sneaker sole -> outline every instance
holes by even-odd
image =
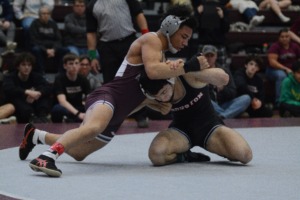
[[[59,177],[63,174],[58,171],[53,170],[43,167],[39,167],[35,165],[30,163],[29,165],[32,170],[38,172],[42,172],[46,174],[51,177]]]

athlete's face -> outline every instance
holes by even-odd
[[[179,51],[188,46],[188,42],[192,36],[193,32],[193,31],[190,27],[186,26],[182,26],[177,32],[170,37],[171,43],[174,48]]]
[[[173,86],[172,84],[167,84],[165,85],[164,85],[162,89],[160,89],[158,93],[155,95],[154,96],[155,99],[160,102],[170,102],[172,97],[173,97],[173,91],[174,93]]]

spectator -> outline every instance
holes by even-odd
[[[102,85],[98,77],[92,73],[91,72],[91,61],[88,55],[84,55],[80,56],[80,67],[79,74],[85,77],[89,80],[91,88],[92,91],[96,89],[98,87]]]
[[[292,68],[292,73],[289,73],[288,75],[283,81],[281,85],[281,89],[280,98],[279,103],[280,101],[280,116],[283,117],[293,116],[294,117],[300,117],[300,61],[297,61],[293,63]]]
[[[247,109],[250,104],[250,99],[249,95],[245,95],[237,96],[236,86],[233,79],[231,72],[226,68],[220,66],[216,63],[217,55],[217,47],[210,45],[204,45],[202,53],[206,58],[211,68],[217,67],[223,69],[229,76],[229,82],[226,86],[222,87],[217,87],[209,84],[210,95],[212,102],[214,108],[217,113],[222,119],[233,118],[237,117],[243,113]]]
[[[294,22],[290,28],[289,33],[290,36],[292,40],[300,45],[300,17],[298,17]]]
[[[262,10],[271,9],[279,18],[282,22],[286,23],[290,21],[290,18],[284,15],[283,14],[281,10],[284,9],[288,8],[292,3],[292,1],[290,0],[261,0],[259,4],[259,9]]]
[[[62,61],[65,54],[69,52],[68,48],[62,47],[62,37],[56,22],[50,19],[50,9],[46,6],[40,8],[39,13],[39,18],[34,20],[31,25],[29,30],[31,38],[32,46],[31,51],[35,56],[37,60],[37,67],[36,71],[40,73],[45,74],[45,61],[50,58],[53,58],[57,64],[58,68],[56,69],[60,72],[64,71],[63,70]]]
[[[4,46],[6,47],[5,51],[0,54],[3,55],[4,55],[10,52],[14,53],[15,47],[16,49],[17,44],[18,43],[14,42],[15,36],[15,25],[13,21],[13,10],[9,0],[0,0],[0,46]]]
[[[14,0],[13,3],[13,8],[15,16],[16,19],[19,20],[22,28],[23,29],[25,46],[26,50],[30,50],[30,41],[29,28],[33,21],[39,17],[39,8],[44,6],[48,6],[51,11],[53,10],[54,6],[54,0]]]
[[[69,53],[64,56],[63,61],[64,65],[65,73],[60,73],[55,77],[54,86],[55,104],[52,109],[51,114],[51,118],[53,123],[59,123],[63,122],[64,116],[66,121],[67,122],[81,122],[85,115],[85,108],[83,103],[84,99],[90,92],[90,86],[88,80],[84,77],[78,74],[80,66],[79,57],[75,54]]]
[[[245,18],[246,20],[249,24],[249,29],[253,29],[256,26],[260,24],[264,21],[265,17],[261,15],[262,16],[257,15],[257,13],[259,9],[257,5],[254,1],[248,0],[230,0],[230,3],[233,9],[237,9]]]
[[[287,74],[291,72],[292,63],[293,63],[300,58],[300,46],[297,44],[291,41],[291,39],[289,35],[289,30],[285,28],[279,31],[278,41],[274,42],[270,47],[267,54],[268,56],[269,65],[266,69],[266,77],[270,80],[276,81],[275,82],[275,95],[276,93],[275,102],[275,107],[278,107],[278,103],[280,94],[280,86],[282,81],[287,75]]]
[[[17,56],[15,63],[16,70],[15,70],[4,76],[3,85],[3,90],[8,102],[10,102],[14,105],[16,112],[15,112],[17,119],[18,123],[26,123],[30,122],[37,123],[45,123],[49,122],[47,116],[49,113],[50,107],[50,103],[49,99],[52,91],[50,86],[48,82],[38,73],[33,72],[33,68],[35,60],[32,54],[25,52]]]
[[[86,8],[84,0],[75,0],[73,6],[73,12],[65,16],[64,25],[64,43],[70,51],[70,52],[75,54],[77,55],[88,54],[87,47],[86,29],[86,25],[85,8]]]
[[[263,65],[263,62],[261,58],[257,56],[248,56],[246,59],[244,67],[237,70],[234,75],[234,78],[237,88],[238,95],[242,95],[246,94],[250,96],[251,98],[251,103],[248,108],[247,111],[250,117],[254,118],[255,117],[272,117],[273,113],[271,109],[265,106],[265,101],[264,103],[265,96],[265,92],[263,80],[257,73],[260,71]]]
[[[112,80],[124,59],[131,44],[136,38],[136,31],[133,25],[136,23],[143,34],[148,32],[148,25],[141,6],[137,0],[121,0],[111,1],[93,0],[89,2],[86,12],[87,24],[87,43],[89,51],[89,56],[91,57],[92,63],[91,63],[93,71],[98,72],[100,65],[103,76],[103,82],[104,84]],[[136,120],[139,127],[148,127],[147,119],[145,116],[145,109],[143,109],[133,116]],[[97,53],[96,46],[100,55],[100,64],[96,57]],[[100,35],[100,38],[96,37]]]
[[[224,0],[217,3],[212,1],[200,0],[193,0],[192,3],[194,9],[195,17],[197,17],[199,23],[198,30],[198,48],[201,52],[204,45],[209,44],[216,46],[218,50],[218,56],[217,61],[222,67],[226,66],[227,53],[226,48],[226,35],[230,29],[230,25],[228,17],[228,10],[223,6],[230,0]]]

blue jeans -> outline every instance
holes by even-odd
[[[282,70],[276,69],[269,67],[267,67],[265,72],[266,78],[270,80],[275,81],[275,100],[276,106],[279,102],[280,92],[281,83],[286,76],[287,78],[287,74]]]
[[[246,95],[242,95],[231,100],[221,104],[220,104],[215,103],[217,102],[211,101],[214,108],[218,115],[226,119],[229,118],[234,118],[238,116],[244,112],[249,106],[251,101],[251,99],[249,95],[245,94]]]

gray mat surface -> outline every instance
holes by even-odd
[[[93,154],[82,162],[78,162],[66,155],[61,156],[56,164],[64,173],[61,178],[50,178],[40,173],[33,172],[28,165],[31,160],[48,148],[47,146],[37,146],[25,161],[19,161],[18,156],[18,148],[5,149],[0,151],[0,194],[22,199],[41,199],[45,200],[62,199],[72,200],[87,199],[116,200],[146,200],[160,199],[183,200],[197,199],[210,200],[236,200],[240,199],[247,200],[300,200],[300,127],[282,127],[280,128],[251,128],[237,129],[248,141],[253,150],[254,158],[250,164],[245,166],[230,162],[223,158],[206,152],[199,148],[194,148],[194,151],[200,151],[209,154],[213,160],[208,163],[193,163],[177,164],[161,167],[153,167],[147,156],[147,151],[151,141],[156,133],[122,135],[116,136],[112,142],[103,149]]]

